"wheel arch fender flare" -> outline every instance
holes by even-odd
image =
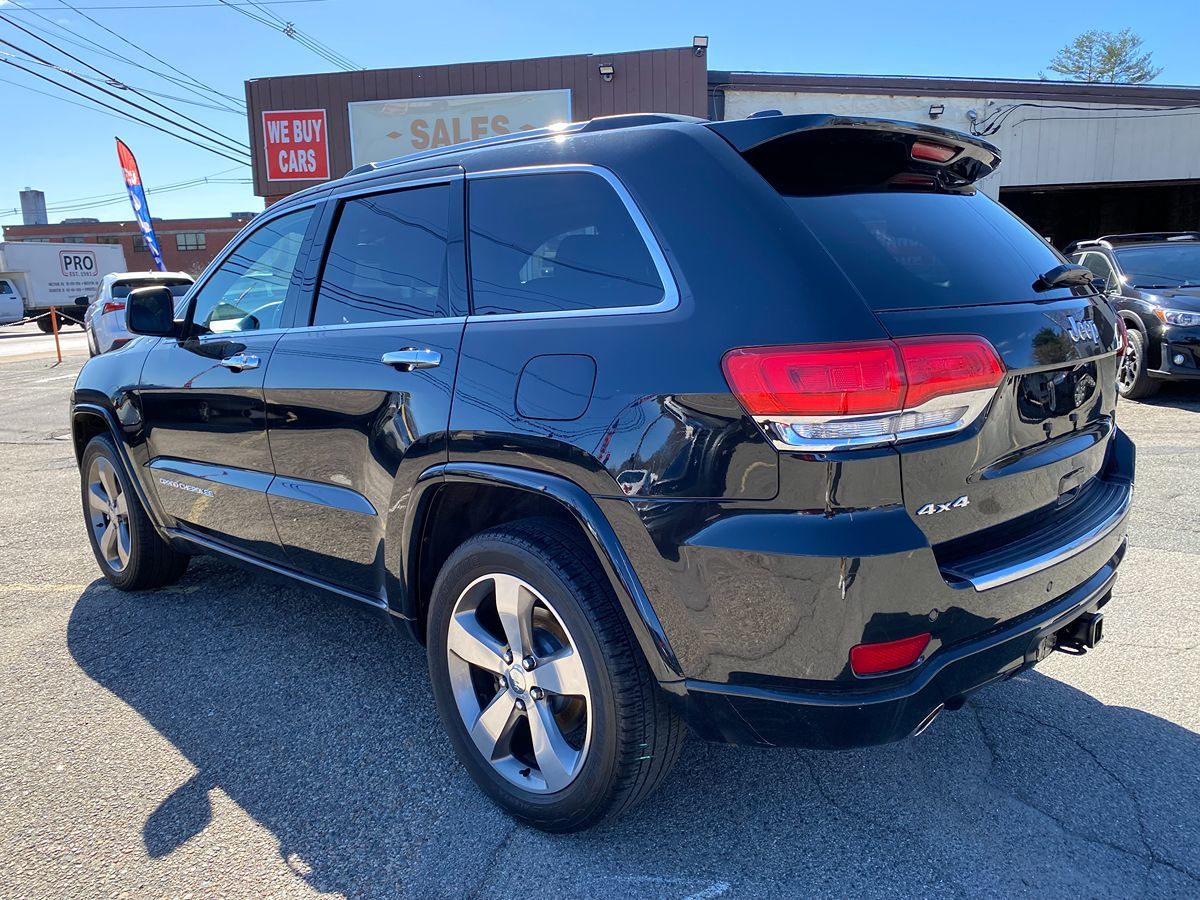
[[[450,462],[427,468],[419,478],[407,508],[402,526],[403,580],[407,585],[415,584],[430,507],[437,488],[448,483],[470,483],[509,488],[537,493],[559,503],[582,529],[627,618],[645,658],[659,682],[682,682],[682,669],[650,600],[613,528],[594,498],[581,486],[561,476],[535,469],[488,463]],[[400,591],[405,608],[397,611],[412,622],[419,620],[418,600],[413,591]]]
[[[80,441],[80,430],[84,421],[88,419],[103,423],[105,432],[111,437],[116,449],[118,461],[143,508],[147,513],[153,526],[164,539],[170,541],[169,535],[164,531],[164,517],[157,503],[157,499],[138,476],[138,468],[131,457],[129,448],[122,436],[123,432],[114,411],[106,406],[92,402],[77,402],[72,406],[71,415],[72,436],[77,464],[81,464],[87,441]]]

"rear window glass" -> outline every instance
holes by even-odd
[[[623,202],[606,180],[595,174],[575,172],[483,178],[470,182],[470,247],[474,314],[536,313],[651,306],[665,299],[664,288],[645,242]]]
[[[141,280],[129,282],[115,282],[111,288],[111,296],[115,299],[126,299],[132,290],[146,287],[159,286],[164,286],[168,287],[172,295],[177,298],[184,296],[192,285],[192,281],[174,280]]]
[[[1057,255],[1046,243],[1006,209],[982,194],[880,192],[784,197],[793,210],[824,247],[874,310],[1000,303],[1069,296],[1069,290],[1034,292],[1033,285],[1040,274],[1062,263]]]
[[[1127,278],[1132,285],[1141,288],[1195,286],[1200,285],[1200,244],[1167,244],[1159,246],[1150,246],[1115,250],[1116,256]]]

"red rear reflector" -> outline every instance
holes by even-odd
[[[911,156],[914,160],[918,160],[944,163],[955,157],[959,151],[955,147],[930,142],[918,141],[912,145]]]
[[[1004,368],[990,344],[979,336],[954,336],[824,345],[801,345],[736,349],[725,354],[722,364],[730,388],[752,416],[836,416],[896,412],[919,405],[939,396],[995,387],[1003,378]]]
[[[911,666],[919,659],[931,640],[929,632],[894,641],[881,643],[862,643],[851,648],[849,656],[852,671],[857,675],[868,675],[899,670]]]
[[[102,313],[109,313],[124,310],[127,305],[123,302],[117,302],[111,301],[105,303],[102,308]]]
[[[936,397],[996,387],[1003,378],[1004,368],[989,343],[979,337],[945,338],[927,338],[901,339],[896,342],[899,347],[907,379],[908,389],[905,404],[908,408],[914,408]]]

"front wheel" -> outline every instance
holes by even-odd
[[[117,589],[131,591],[160,587],[177,581],[186,570],[190,557],[175,550],[158,535],[130,483],[112,440],[108,435],[97,435],[86,446],[81,462],[81,485],[83,512],[93,553],[105,578]]]
[[[1117,382],[1118,391],[1121,397],[1131,400],[1145,399],[1158,393],[1161,383],[1148,374],[1145,335],[1140,331],[1130,328],[1128,332],[1128,340],[1126,349],[1119,362]]]
[[[685,727],[656,684],[609,585],[597,577],[593,552],[574,531],[553,520],[531,519],[498,527],[471,538],[453,553],[437,579],[429,609],[428,640],[430,677],[439,714],[460,760],[483,791],[518,820],[549,832],[580,830],[636,804],[659,784],[678,757]]]

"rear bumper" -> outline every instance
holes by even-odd
[[[969,692],[1033,666],[1051,651],[1053,634],[1088,611],[1096,611],[1108,602],[1126,546],[1123,541],[1113,556],[1093,576],[1054,601],[968,641],[940,649],[904,681],[874,690],[860,687],[833,691],[783,689],[687,680],[684,711],[690,725],[701,737],[721,742],[765,746],[799,746],[823,749],[843,749],[897,741],[920,731],[944,708],[957,708]]]

